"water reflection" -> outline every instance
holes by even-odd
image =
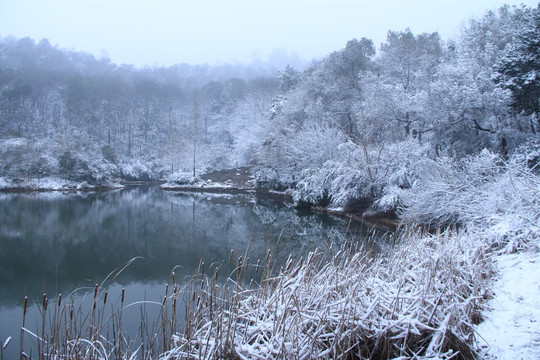
[[[228,262],[231,249],[236,256],[243,255],[249,247],[249,255],[253,263],[265,257],[268,248],[282,254],[295,253],[321,245],[337,231],[344,231],[348,221],[288,208],[279,203],[258,201],[251,197],[235,196],[218,196],[165,192],[155,187],[134,187],[121,190],[101,193],[68,194],[56,193],[0,194],[0,340],[12,335],[21,324],[12,324],[25,296],[39,298],[44,291],[52,297],[59,293],[66,294],[80,287],[90,287],[103,281],[109,273],[133,258],[140,256],[109,285],[128,287],[144,296],[154,296],[168,279],[174,267],[178,279],[194,273],[201,257],[207,266],[221,266],[220,273],[226,275],[234,269]],[[365,230],[355,225],[349,235],[356,237]]]

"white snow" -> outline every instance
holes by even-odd
[[[540,254],[522,253],[498,256],[496,260],[499,272],[499,277],[495,282],[493,288],[494,297],[489,303],[491,310],[484,314],[487,318],[477,328],[480,344],[484,350],[486,359],[497,359],[501,360],[512,359],[517,360],[521,359],[526,360],[540,359]]]
[[[91,189],[96,186],[91,185],[86,182],[79,182],[67,180],[55,177],[46,177],[39,179],[35,178],[25,179],[19,182],[10,181],[4,177],[0,177],[0,190],[15,190],[19,189],[24,190],[54,190],[59,191]],[[115,188],[122,187],[116,183],[108,183],[100,186]]]

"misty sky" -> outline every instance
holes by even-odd
[[[226,62],[249,62],[256,59],[266,60],[271,54],[295,54],[306,60],[326,55],[331,52],[343,48],[349,39],[365,37],[372,39],[378,48],[389,30],[403,30],[408,27],[415,33],[439,31],[443,39],[456,36],[465,20],[483,15],[486,10],[493,10],[505,3],[537,6],[538,0],[410,0],[378,0],[374,1],[350,0],[145,0],[0,0],[0,36],[30,37],[36,40],[47,38],[54,45],[73,50],[90,52],[99,57],[105,55],[118,64],[151,65],[170,65],[183,62],[195,64],[204,63],[214,64]]]

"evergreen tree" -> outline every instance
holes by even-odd
[[[505,88],[512,92],[512,105],[516,111],[522,112],[526,115],[537,114],[540,112],[540,8],[527,10],[521,14],[521,27],[515,37],[515,42],[511,44],[507,47],[498,67],[498,73],[495,78],[495,81]]]

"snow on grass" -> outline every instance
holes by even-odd
[[[327,262],[324,254],[314,253],[296,263],[292,261],[274,278],[266,278],[259,289],[241,289],[237,282],[230,285],[231,290],[220,297],[210,291],[199,292],[193,311],[188,315],[188,322],[194,326],[190,331],[175,336],[175,347],[163,355],[164,359],[182,358],[191,359],[237,358],[242,359],[333,359],[341,357],[389,359],[394,358],[444,359],[455,358],[470,358],[472,354],[472,323],[478,316],[482,298],[486,296],[485,280],[491,271],[490,260],[484,256],[485,243],[475,240],[473,248],[468,234],[459,235],[450,231],[442,234],[405,233],[400,246],[392,253],[376,258],[367,252],[354,248],[344,248]]]
[[[429,165],[430,169],[425,178],[420,180],[408,195],[408,208],[403,209],[402,215],[406,219],[432,222],[438,224],[456,221],[490,245],[489,256],[493,257],[498,271],[492,290],[494,298],[488,303],[492,311],[485,310],[483,315],[487,320],[476,329],[483,356],[490,359],[540,359],[540,178],[536,170],[530,168],[526,157],[515,156],[506,162],[489,152],[484,152],[478,156],[466,159],[462,164],[439,163]]]
[[[498,275],[492,289],[494,297],[488,304],[490,310],[485,313],[486,320],[478,326],[479,341],[486,358],[505,359],[540,359],[540,254],[522,252],[514,254],[505,254],[497,257]]]

